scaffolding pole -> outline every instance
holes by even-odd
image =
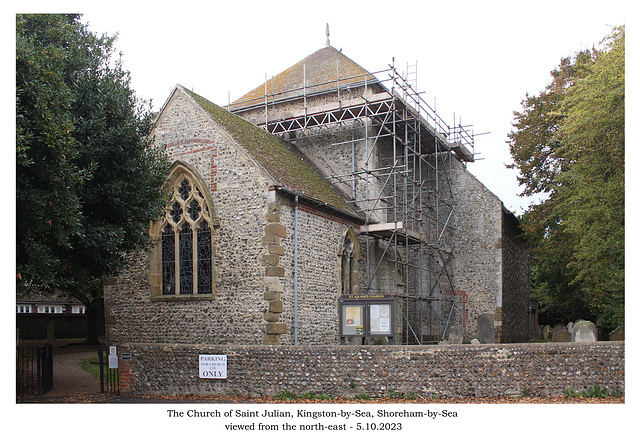
[[[257,125],[269,132],[295,141],[322,137],[330,147],[349,147],[350,168],[327,178],[341,188],[365,214],[366,221],[359,232],[366,240],[366,275],[361,294],[389,293],[402,300],[403,344],[424,344],[444,339],[451,321],[462,304],[456,304],[452,278],[449,265],[453,257],[448,242],[455,213],[455,201],[451,183],[453,158],[465,163],[474,161],[474,134],[460,120],[449,126],[417,91],[417,65],[407,65],[406,77],[398,73],[393,63],[387,69],[371,74],[341,77],[339,64],[336,64],[336,80],[312,85],[306,82],[307,70],[303,65],[303,87],[276,94],[271,90],[272,111],[268,110],[266,77],[264,100],[246,101],[236,107],[230,103],[230,110],[237,113],[264,108],[264,122]],[[381,287],[377,279],[385,259],[394,267],[392,287]],[[301,100],[301,110],[288,109],[285,116],[276,113],[275,106]],[[330,104],[310,105],[312,99],[334,94],[338,99]],[[391,148],[387,157],[376,152],[383,142]],[[351,136],[342,140],[330,140],[337,130]],[[361,144],[363,158],[358,162],[355,144]],[[362,91],[360,97],[352,91],[359,86]],[[372,258],[375,252],[380,258]]]

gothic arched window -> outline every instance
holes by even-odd
[[[194,295],[212,296],[215,280],[215,274],[213,258],[215,250],[213,238],[217,222],[210,197],[207,193],[206,188],[196,175],[183,164],[175,164],[168,181],[170,198],[162,220],[154,226],[157,245],[152,258],[152,295],[159,296],[163,299],[174,296],[187,297]]]
[[[339,293],[344,295],[351,294],[358,294],[359,290],[359,283],[358,278],[359,246],[355,231],[350,227],[344,236],[338,252],[339,262]]]

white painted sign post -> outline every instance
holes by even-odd
[[[109,346],[108,364],[108,368],[111,369],[117,369],[118,367],[118,361],[117,346]]]

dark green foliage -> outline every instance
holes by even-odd
[[[67,265],[62,263],[59,252],[70,247],[71,238],[81,233],[80,202],[75,189],[91,175],[72,161],[78,156],[76,140],[73,136],[73,116],[70,110],[74,97],[66,82],[66,65],[68,41],[73,33],[74,16],[41,15],[23,19],[18,15],[16,42],[16,161],[17,273],[19,282],[33,282],[43,288],[52,289],[72,282],[65,272]]]
[[[114,274],[126,263],[126,255],[149,246],[148,224],[157,218],[165,202],[161,188],[168,170],[167,158],[147,142],[152,122],[148,105],[137,99],[130,85],[129,73],[123,69],[120,59],[112,59],[114,38],[92,34],[76,15],[16,15],[16,100],[17,268],[18,287],[33,287],[43,291],[62,290],[80,299],[87,307],[89,315],[102,306],[102,278]]]
[[[592,319],[602,326],[613,327],[624,324],[624,219],[625,165],[624,161],[625,77],[625,40],[624,27],[613,32],[602,49],[581,52],[571,58],[563,59],[559,67],[552,72],[553,82],[537,97],[528,96],[523,102],[523,111],[515,113],[514,130],[509,136],[510,150],[515,163],[511,166],[520,170],[519,182],[524,186],[524,195],[543,193],[549,195],[540,204],[532,206],[521,219],[532,253],[532,294],[541,301],[544,314],[558,320]]]

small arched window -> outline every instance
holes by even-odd
[[[162,220],[154,226],[157,243],[152,260],[152,295],[164,299],[174,297],[189,297],[193,295],[212,296],[215,282],[214,257],[214,235],[217,222],[210,196],[203,182],[184,164],[176,163],[169,177],[168,186],[170,198]]]
[[[339,263],[339,293],[345,295],[359,293],[359,276],[358,272],[359,254],[359,246],[355,231],[349,227],[343,238],[338,251]]]

